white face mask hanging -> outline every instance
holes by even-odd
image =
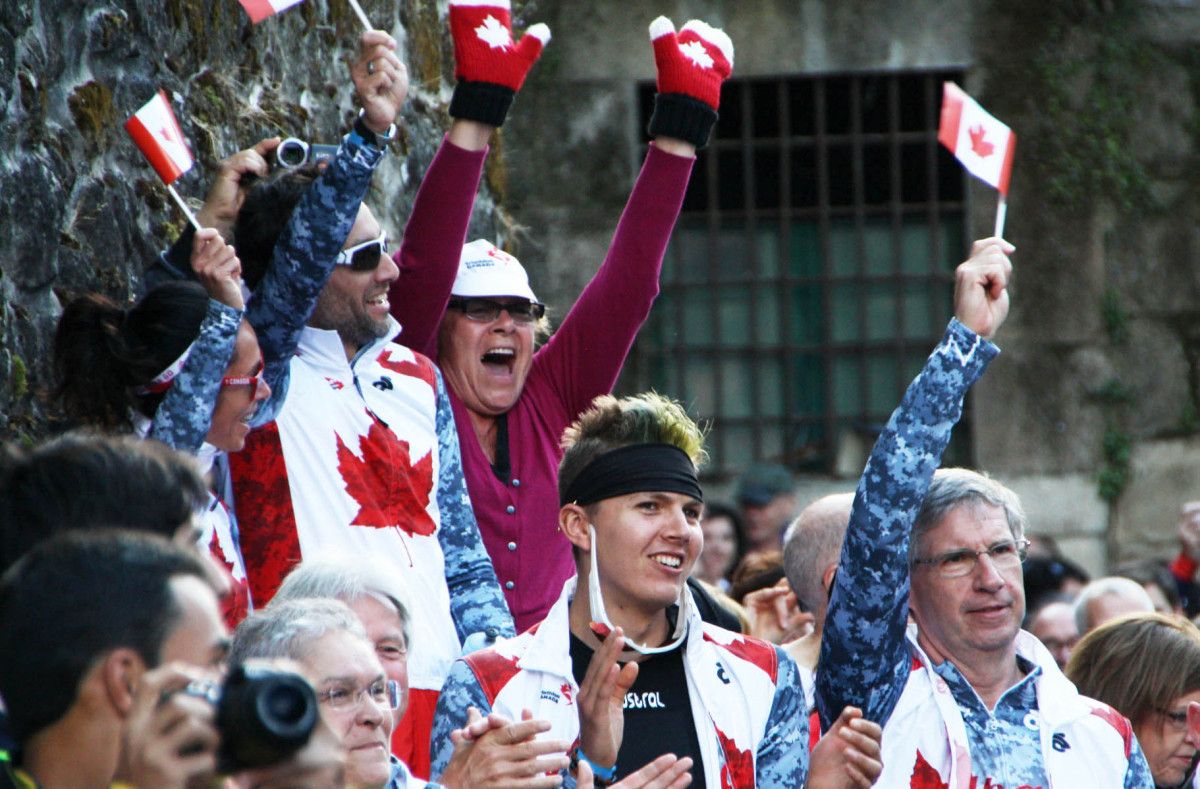
[[[610,632],[615,629],[607,614],[603,601],[599,578],[596,530],[594,524],[589,523],[589,532],[591,544],[590,557],[590,570],[588,582],[589,605],[592,621],[602,625]],[[678,647],[684,640],[687,634],[687,624],[690,616],[691,596],[684,587],[676,601],[679,606],[679,611],[674,632],[669,643],[659,647],[649,647],[634,642],[626,636],[624,640],[627,647],[643,655],[652,655],[668,652]]]

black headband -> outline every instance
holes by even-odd
[[[560,505],[571,503],[585,505],[606,499],[635,492],[672,492],[687,495],[702,501],[703,495],[693,463],[687,454],[677,447],[669,444],[656,443],[625,446],[605,453],[592,460],[577,476],[561,497]]]

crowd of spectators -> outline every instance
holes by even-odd
[[[553,332],[522,264],[508,252],[466,233],[489,146],[551,34],[540,24],[513,40],[508,0],[450,0],[449,17],[457,79],[446,137],[425,174],[396,252],[365,199],[407,96],[408,75],[387,32],[365,32],[349,74],[360,113],[331,158],[296,169],[271,163],[279,139],[265,139],[223,161],[199,217],[146,271],[147,292],[130,305],[88,293],[66,304],[55,338],[56,401],[72,429],[33,447],[5,446],[0,461],[0,787],[185,786],[543,787],[1200,786],[1200,632],[1188,618],[1200,614],[1200,503],[1182,507],[1178,557],[1122,565],[1094,580],[1030,524],[1014,491],[976,470],[939,468],[967,392],[1000,351],[992,340],[1008,315],[1012,246],[999,237],[977,241],[955,275],[954,317],[879,437],[856,487],[804,503],[788,468],[762,463],[744,471],[729,506],[704,497],[704,432],[680,403],[660,394],[609,394],[656,296],[664,256],[698,152],[708,141],[735,55],[728,35],[695,19],[678,30],[663,16],[649,24],[658,88],[644,163],[600,269]]]

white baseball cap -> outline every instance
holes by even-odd
[[[450,294],[460,297],[513,297],[527,299],[531,302],[537,302],[536,297],[530,287],[526,271],[517,259],[484,239],[477,239],[465,245],[462,250],[458,272]]]

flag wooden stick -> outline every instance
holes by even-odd
[[[172,185],[168,184],[166,187],[168,191],[174,199],[177,204],[197,231],[202,230],[201,226],[196,217]]]
[[[373,29],[373,28],[368,18],[357,0],[349,0],[349,3],[363,25],[365,30],[369,31]]]
[[[997,210],[994,236],[1002,238],[1006,219],[1007,205],[1006,196],[1000,193]]]

